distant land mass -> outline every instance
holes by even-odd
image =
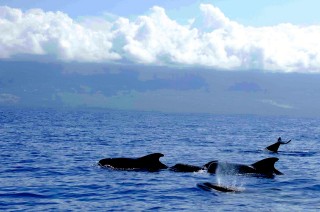
[[[316,117],[320,115],[320,74],[278,73],[269,73],[257,70],[247,71],[236,70],[232,71],[215,70],[201,67],[177,67],[111,64],[63,63],[45,63],[29,61],[22,62],[10,61],[0,61],[0,106],[5,107],[84,108],[134,110],[191,113],[240,114],[275,115]]]

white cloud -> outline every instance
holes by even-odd
[[[0,58],[9,58],[15,55],[19,54],[52,55],[62,60],[69,61],[100,62],[98,61],[119,59],[121,57],[116,53],[111,51],[112,46],[111,37],[111,33],[107,33],[86,28],[73,20],[65,14],[60,12],[45,12],[39,9],[30,10],[23,13],[21,10],[9,8],[10,7],[0,7],[0,29],[1,33],[0,40]]]
[[[20,101],[20,97],[17,96],[12,94],[4,93],[0,93],[0,104],[15,104],[19,102]]]
[[[286,109],[294,109],[294,107],[288,104],[283,104],[270,99],[264,99],[260,101],[263,103],[265,103],[279,108]]]
[[[66,14],[59,12],[47,12],[37,9],[24,12],[20,10],[7,7],[0,7],[0,58],[9,58],[19,54],[44,55],[50,55],[62,61],[105,62],[123,59],[139,63],[168,65],[172,64],[183,65],[205,66],[222,69],[260,69],[266,71],[297,72],[320,72],[320,26],[296,26],[288,23],[270,27],[256,27],[244,26],[226,17],[218,8],[208,4],[201,4],[200,9],[203,14],[202,21],[190,16],[189,25],[182,25],[169,18],[163,8],[155,6],[150,10],[149,14],[140,16],[134,20],[130,20],[124,17],[114,18],[108,21],[98,17],[80,21],[73,20]]]

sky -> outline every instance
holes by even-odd
[[[76,18],[80,16],[100,16],[105,13],[113,14],[117,16],[128,17],[138,16],[144,14],[151,8],[156,5],[165,8],[170,17],[176,20],[184,21],[192,17],[201,15],[198,9],[201,3],[210,4],[214,5],[220,9],[229,18],[245,25],[258,26],[274,25],[282,23],[289,23],[305,25],[314,24],[319,24],[319,20],[317,8],[319,8],[320,4],[318,0],[278,0],[260,1],[244,0],[240,1],[236,0],[209,0],[205,1],[189,0],[177,0],[173,1],[163,0],[124,0],[112,1],[94,0],[90,1],[82,0],[63,1],[59,0],[2,0],[2,5],[23,9],[23,10],[35,8],[40,8],[46,11],[61,11],[68,14],[71,18]]]
[[[228,70],[246,70],[257,69],[265,71],[316,73],[320,72],[320,18],[318,18],[316,9],[319,5],[319,1],[303,0],[283,0],[263,2],[222,0],[216,1],[151,1],[143,0],[133,1],[125,0],[108,3],[101,0],[87,1],[83,0],[64,2],[66,1],[32,0],[4,0],[0,9],[0,30],[2,34],[0,38],[0,59],[32,58],[41,60],[45,57],[58,61],[67,62],[119,63],[126,62],[151,65],[176,66],[197,66]]]
[[[320,6],[320,1],[312,0],[271,0],[267,1],[233,0],[208,0],[204,1],[180,0],[122,0],[114,1],[92,0],[55,1],[51,0],[1,0],[0,8],[0,106],[86,107],[173,112],[200,112],[226,114],[293,115],[320,116],[318,109],[320,105],[320,77],[320,17],[317,10]]]

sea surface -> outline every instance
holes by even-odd
[[[243,115],[176,114],[153,112],[70,110],[0,108],[0,211],[155,211],[320,211],[320,119],[279,117],[270,117]],[[285,175],[278,175],[273,178],[266,178],[241,175],[233,175],[209,174],[203,171],[196,173],[178,173],[167,170],[157,172],[135,171],[122,171],[99,167],[97,163],[100,159],[108,157],[140,157],[157,151],[166,155],[159,160],[170,167],[178,163],[201,165],[213,160],[245,164],[251,164],[266,157],[279,157],[275,167]],[[196,184],[208,182],[239,188],[242,192],[226,193],[215,191],[205,191]],[[289,144],[280,146],[279,153],[270,153],[263,149],[276,141],[281,136],[284,141],[292,140]]]

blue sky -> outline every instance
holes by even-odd
[[[163,7],[172,18],[176,20],[184,21],[189,18],[200,15],[199,6],[202,2],[212,4],[221,9],[226,16],[245,25],[260,26],[273,25],[286,22],[303,25],[316,24],[320,24],[320,19],[318,11],[320,7],[320,2],[316,0],[272,0],[264,1],[242,0],[208,0],[204,1],[190,0],[177,0],[173,1],[169,0],[119,0],[115,1],[93,0],[89,1],[85,0],[75,0],[69,1],[55,0],[2,0],[0,4],[23,9],[40,8],[46,11],[62,11],[74,18],[81,16],[99,16],[105,13],[111,13],[118,16],[123,16],[127,17],[140,15],[147,12],[150,8],[156,5]]]

